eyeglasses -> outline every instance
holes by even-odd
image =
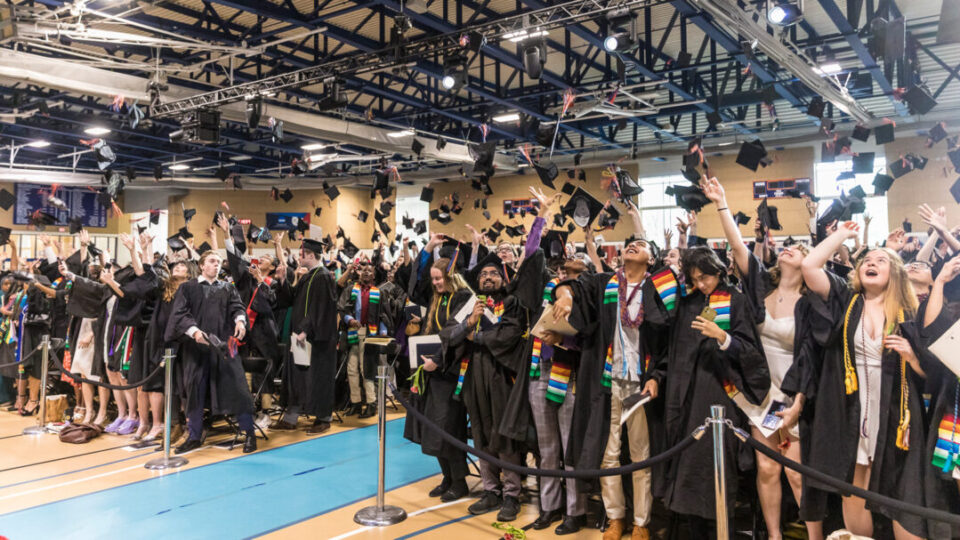
[[[924,269],[931,268],[930,264],[926,262],[920,261],[915,261],[910,263],[905,266],[909,269]]]

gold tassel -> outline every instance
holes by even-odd
[[[909,397],[909,391],[906,373],[907,363],[905,359],[901,358],[900,365],[900,418],[897,430],[897,435],[896,444],[899,449],[906,451],[910,449],[909,439],[910,431],[910,412],[908,407]],[[897,323],[901,324],[905,321],[903,309],[898,311]]]
[[[858,380],[856,370],[853,364],[849,348],[848,335],[849,319],[853,308],[859,296],[859,292],[853,296],[846,311],[843,324],[843,344],[845,377],[844,379],[846,394],[849,395],[858,391]]]

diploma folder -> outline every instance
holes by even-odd
[[[437,359],[438,364],[439,356],[441,352],[441,342],[438,334],[431,334],[429,335],[421,335],[409,337],[407,344],[411,371],[423,364],[422,356],[429,356]]]
[[[531,332],[534,336],[542,339],[545,332],[549,331],[566,336],[572,336],[578,333],[565,318],[555,322],[553,312],[553,305],[548,305],[545,309]]]
[[[960,377],[960,350],[960,321],[953,324],[945,333],[929,346],[929,351],[933,353],[942,363],[956,375]]]

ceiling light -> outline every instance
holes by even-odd
[[[24,144],[25,146],[35,148],[43,148],[47,147],[51,145],[51,143],[45,140],[39,140]]]
[[[466,84],[467,80],[467,67],[465,58],[461,57],[454,57],[447,60],[444,66],[443,74],[441,80],[442,87],[446,90],[458,90]]]
[[[230,160],[237,162],[246,161],[252,159],[252,156],[246,155],[236,155],[228,158]]]
[[[325,148],[327,145],[323,143],[309,143],[301,146],[301,149],[305,151],[310,151],[319,150]]]
[[[495,122],[502,123],[518,121],[520,117],[519,113],[507,113],[495,116],[491,119]]]
[[[105,135],[111,132],[110,128],[96,126],[95,127],[91,127],[84,130],[84,133],[88,135],[97,136]]]
[[[180,163],[178,164],[174,164],[169,166],[169,169],[174,171],[189,170],[191,166],[184,164]]]
[[[393,138],[398,138],[402,137],[411,136],[415,134],[414,130],[408,129],[387,133],[387,136]]]
[[[818,67],[814,67],[813,70],[817,73],[821,75],[834,75],[839,73],[843,70],[839,63],[833,62],[831,63],[822,64]]]
[[[770,23],[779,26],[789,26],[799,23],[803,18],[802,8],[799,2],[794,2],[777,0],[772,6],[769,1],[767,5],[767,18]]]

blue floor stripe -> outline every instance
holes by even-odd
[[[0,534],[12,538],[93,538],[122,536],[126,538],[244,538],[285,527],[374,495],[376,490],[377,434],[374,426],[340,433],[172,474],[6,514],[0,515]],[[439,473],[435,459],[423,455],[418,447],[402,438],[403,420],[394,420],[387,424],[387,490]],[[88,516],[83,519],[70,519],[69,516]]]
[[[436,524],[430,526],[406,535],[395,538],[394,540],[405,540],[448,525],[466,520],[475,516],[468,514],[460,517],[455,518]]]
[[[116,460],[104,463],[73,470],[44,477],[35,478],[5,485],[0,485],[0,490],[50,479],[82,472],[123,462],[151,455],[151,453],[147,452]]]

